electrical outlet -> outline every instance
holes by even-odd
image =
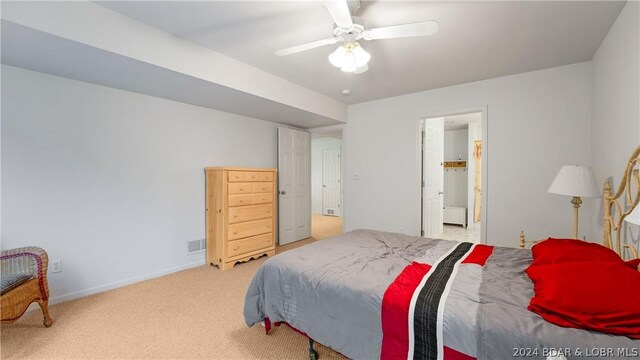
[[[62,271],[62,266],[60,258],[55,260],[52,260],[52,273],[57,273]]]
[[[360,180],[360,174],[359,172],[355,172],[353,176],[353,180]]]

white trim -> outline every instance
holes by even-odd
[[[303,132],[309,132],[309,129],[288,124],[281,123],[277,123],[278,128],[279,127],[291,129]]]
[[[482,112],[482,122],[481,126],[482,132],[482,151],[481,155],[482,171],[482,181],[481,179],[482,188],[481,201],[482,205],[481,220],[480,224],[481,228],[481,239],[480,243],[487,244],[488,225],[488,192],[489,188],[488,179],[488,156],[489,150],[488,127],[488,105],[479,106],[459,109],[422,116],[418,119],[416,127],[416,152],[417,156],[416,165],[419,170],[422,165],[420,161],[420,153],[422,144],[420,130],[420,121],[425,119],[432,118],[453,116],[462,114]],[[418,214],[424,219],[424,211],[422,202],[418,201],[420,207]],[[418,195],[422,190],[421,188],[423,179],[419,178],[418,185]],[[418,222],[422,224],[424,220],[422,219]],[[418,170],[418,178],[421,175]]]
[[[51,305],[76,299],[122,287],[143,281],[155,278],[196,267],[205,265],[204,259],[200,261],[194,262],[146,274],[106,284],[61,295],[50,298],[48,303]]]
[[[342,131],[342,145],[340,148],[341,178],[340,187],[340,216],[343,222],[342,226],[343,232],[347,227],[346,209],[345,200],[346,196],[345,195],[344,187],[345,179],[347,179],[346,166],[346,135],[347,130],[346,128],[346,124],[338,124],[334,125],[331,125],[306,129],[306,131],[312,134],[317,133],[338,131]]]
[[[443,260],[455,250],[460,243],[455,245],[444,254],[433,264],[429,270],[423,277],[421,281],[414,291],[411,300],[409,309],[408,326],[409,333],[408,331],[409,348],[407,356],[407,360],[413,360],[414,350],[414,331],[413,327],[415,306],[419,295],[426,282],[433,272],[439,263]]]
[[[318,127],[311,128],[307,128],[306,130],[311,133],[316,133],[329,132],[341,130],[344,130],[345,126],[345,124],[337,124],[335,125],[330,125]],[[343,136],[344,138],[344,133]]]
[[[338,158],[340,173],[338,180],[339,188],[339,192],[338,207],[334,209],[336,210],[337,214],[325,214],[325,210],[331,209],[325,206],[325,198],[324,194],[326,189],[323,184],[321,191],[321,212],[323,216],[334,216],[341,217],[341,209],[342,203],[343,191],[342,184],[343,186],[342,167],[342,147],[340,146],[336,148],[322,148],[321,167],[321,171],[322,181],[324,184],[324,152],[330,150],[338,150]]]
[[[486,244],[488,243],[488,239],[487,235],[489,226],[488,221],[488,192],[489,188],[488,175],[489,170],[488,165],[489,142],[488,135],[488,106],[486,105],[482,107],[482,122],[481,126],[482,130],[482,146],[481,161],[482,165],[481,172],[482,170],[481,189],[482,187],[481,200],[481,243]]]

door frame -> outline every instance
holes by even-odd
[[[322,176],[323,182],[321,191],[322,193],[322,208],[321,212],[323,216],[336,216],[340,217],[342,213],[342,182],[343,184],[342,177],[342,146],[335,148],[322,149]],[[338,151],[339,167],[338,165],[339,170],[338,187],[339,194],[339,198],[338,209],[339,207],[338,215],[333,215],[325,214],[325,205],[324,198],[325,200],[324,192],[326,188],[324,184],[324,152],[329,150],[333,151],[336,150]]]
[[[426,119],[459,115],[464,114],[482,112],[482,122],[481,126],[482,132],[482,152],[481,156],[482,182],[482,190],[481,199],[482,203],[481,222],[481,238],[480,243],[486,244],[489,225],[487,216],[489,211],[488,202],[489,187],[488,176],[488,157],[489,151],[488,122],[488,105],[481,105],[464,108],[458,108],[447,111],[428,113],[417,120],[415,124],[416,132],[416,164],[417,172],[420,177],[417,182],[418,188],[418,194],[423,194],[422,182],[423,178],[422,169],[423,166],[422,161],[422,131],[421,122]],[[424,214],[423,199],[418,202],[419,209],[418,213],[420,217],[419,223],[422,227],[418,232],[424,230]]]
[[[346,166],[347,158],[346,160],[347,133],[346,124],[338,124],[336,125],[331,125],[325,126],[306,129],[306,131],[312,134],[312,139],[314,133],[318,133],[338,131],[342,131],[342,145],[340,150],[341,160],[341,182],[340,186],[341,210],[340,217],[342,218],[343,226],[343,231],[346,227],[347,220],[346,216],[347,212],[347,204],[346,195],[344,189],[344,184],[346,177]]]

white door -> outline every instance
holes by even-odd
[[[340,180],[341,176],[340,171],[341,167],[340,154],[340,149],[323,149],[322,166],[322,211],[323,215],[340,216],[341,201]]]
[[[424,193],[424,211],[425,237],[431,237],[443,233],[443,179],[444,173],[443,169],[444,153],[444,118],[435,118],[425,120],[425,127],[423,143],[424,145],[424,182],[425,186]]]
[[[311,194],[310,143],[310,133],[286,128],[278,128],[278,165],[279,207],[279,244],[282,245],[310,237],[311,210],[310,205]]]

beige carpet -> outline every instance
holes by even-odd
[[[14,324],[1,325],[0,356],[4,359],[251,359],[308,359],[308,340],[283,325],[265,336],[263,326],[246,327],[242,314],[244,294],[252,276],[265,259],[260,259],[236,265],[234,269],[224,272],[213,266],[203,266],[72,301],[51,306],[50,313],[54,320],[53,327],[43,328],[41,312],[30,312]],[[278,248],[280,252],[342,232],[341,218],[314,216],[312,238]],[[323,346],[315,345],[321,359],[345,359],[341,355]]]
[[[336,236],[342,233],[342,226],[343,226],[341,217],[327,216],[317,215],[319,214],[313,214],[312,219],[312,238],[319,239],[323,239]]]

